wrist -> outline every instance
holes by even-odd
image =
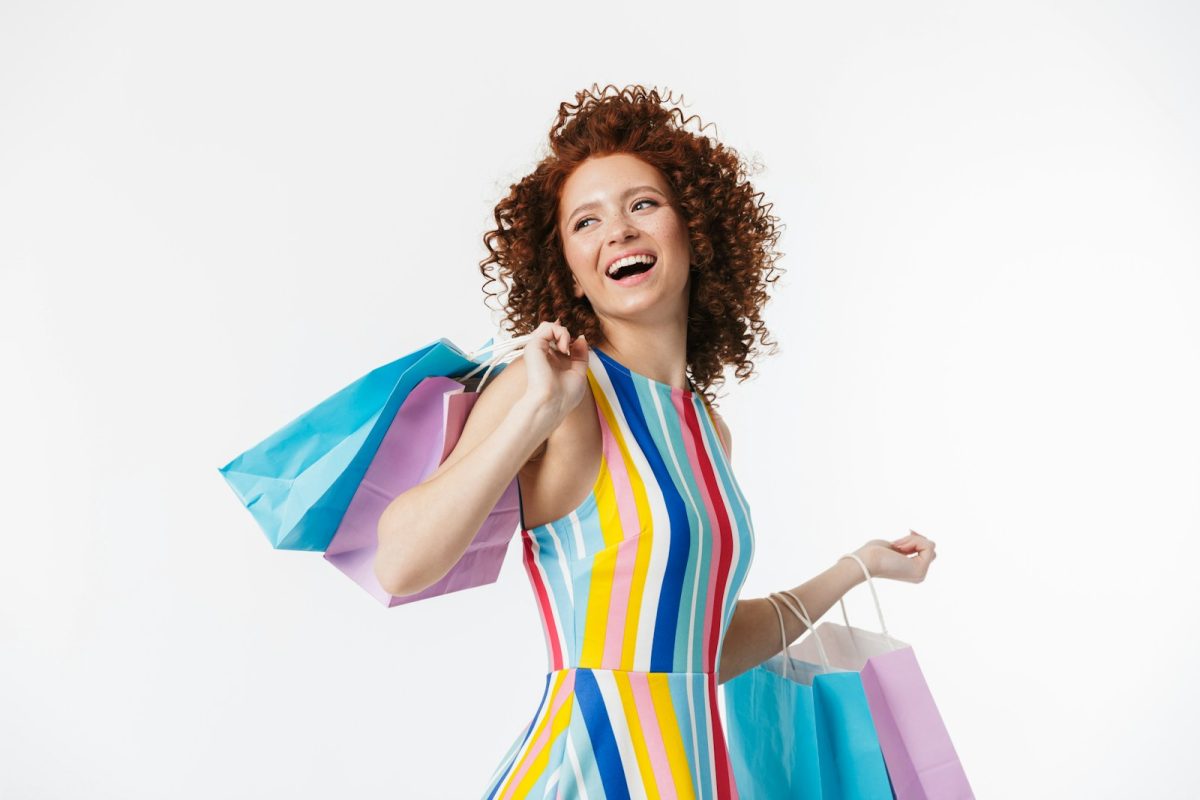
[[[860,565],[852,558],[847,555],[839,558],[835,565],[841,572],[850,588],[857,586],[865,582],[866,578]],[[868,571],[874,574],[875,570],[868,553],[857,551],[855,553],[864,563],[867,567]]]
[[[510,408],[508,417],[520,427],[529,430],[538,441],[543,440],[556,429],[560,420],[555,420],[548,404],[540,400],[527,396],[523,396]]]

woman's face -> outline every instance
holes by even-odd
[[[558,224],[566,261],[573,275],[575,297],[587,296],[595,312],[603,317],[634,318],[644,322],[686,317],[691,258],[691,247],[684,222],[677,210],[665,179],[656,168],[630,154],[613,154],[589,159],[576,168],[564,184],[558,212]],[[629,253],[648,253],[656,258],[649,271],[619,281],[608,273],[611,264]]]

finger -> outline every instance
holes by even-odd
[[[582,361],[586,363],[588,359],[588,346],[584,334],[580,334],[576,339],[572,341],[570,349],[570,354],[573,361]]]
[[[934,549],[932,543],[927,540],[918,545],[916,558],[925,563],[931,561],[934,556]]]
[[[558,340],[560,327],[557,320],[553,321],[546,321],[540,323],[536,332],[538,334],[537,338],[546,343],[546,351],[548,355],[551,350],[557,349],[561,350]]]
[[[896,546],[919,546],[931,543],[931,540],[920,534],[912,533],[909,535],[893,541],[892,544]]]
[[[549,325],[549,332],[548,343],[551,349],[555,350],[561,354],[569,355],[570,351],[569,335],[564,327],[557,320]]]

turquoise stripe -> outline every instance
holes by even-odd
[[[551,525],[542,527],[534,537],[538,547],[535,553],[535,558],[544,571],[548,600],[555,610],[562,628],[564,648],[572,648],[576,632],[576,626],[572,607],[567,588],[567,581],[571,578],[566,570],[570,568],[570,551],[563,537],[564,529]],[[568,666],[574,661],[572,651],[568,650],[563,653],[563,666]],[[561,548],[555,546],[554,536],[560,542]]]
[[[753,552],[753,538],[743,533],[739,536],[739,532],[751,531],[751,523],[747,515],[748,508],[745,504],[745,499],[733,478],[730,464],[726,458],[715,430],[707,420],[702,426],[702,432],[708,447],[713,455],[711,462],[727,500],[726,505],[734,535],[738,537],[740,551],[736,560],[732,562],[732,578],[731,587],[737,588],[742,585],[749,568]],[[731,591],[724,597],[721,630],[723,634],[732,616],[737,600],[737,591]]]

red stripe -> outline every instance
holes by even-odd
[[[717,529],[714,544],[717,563],[716,568],[714,606],[709,611],[708,625],[714,630],[710,639],[705,668],[715,672],[717,660],[716,656],[720,638],[720,627],[723,621],[724,594],[732,559],[732,531],[727,509],[722,499],[721,490],[713,469],[709,452],[699,425],[694,406],[690,402],[684,406],[686,423],[697,448],[697,461],[717,518]]]
[[[716,751],[714,755],[717,777],[717,800],[737,800],[737,791],[729,769],[730,763],[726,745],[725,736],[717,708],[717,694],[715,675],[712,680],[708,681],[708,692],[711,706],[714,710],[713,717],[714,734],[713,739]]]
[[[548,646],[551,652],[551,671],[561,669],[563,665],[563,657],[559,644],[559,639],[547,591],[535,562],[532,536],[525,530],[522,534],[524,542],[524,563],[536,596],[538,607],[543,619],[544,631],[548,640]]]

